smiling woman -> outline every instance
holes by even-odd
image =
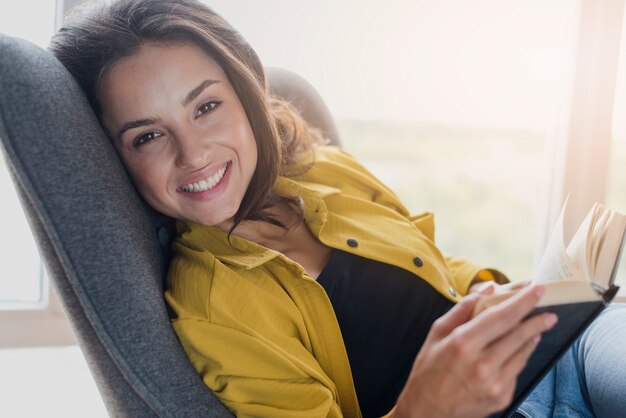
[[[435,243],[433,216],[429,213],[411,215],[395,194],[345,151],[322,145],[314,131],[290,108],[281,114],[269,92],[264,71],[254,51],[232,26],[197,0],[120,0],[105,4],[95,4],[69,19],[52,41],[50,49],[80,82],[141,194],[157,211],[176,218],[177,235],[173,243],[165,296],[172,313],[172,325],[193,366],[213,393],[235,414],[254,416],[426,416],[482,416],[503,410],[512,402],[517,378],[541,337],[558,322],[555,314],[528,315],[543,294],[542,286],[524,286],[516,295],[474,317],[470,312],[480,296],[495,291],[495,285],[479,286],[485,281],[508,282],[503,273],[443,254]],[[580,389],[565,400],[591,412],[592,405],[579,394],[597,389],[598,380],[584,383],[577,372],[582,366],[565,360],[558,364],[558,372],[577,382]],[[613,371],[621,389],[626,381],[608,359],[583,365]],[[596,322],[600,328],[626,312],[618,309]],[[524,404],[538,402],[544,410],[551,407],[533,391]],[[302,129],[286,130],[285,115]],[[607,406],[614,411],[621,409],[620,400]],[[584,337],[572,348],[587,347]]]
[[[219,227],[227,231],[233,227],[232,219],[239,208],[257,166],[257,148],[253,133],[245,111],[229,80],[220,66],[202,48],[192,45],[148,44],[142,46],[137,53],[116,63],[106,74],[102,82],[103,124],[116,138],[114,143],[133,180],[148,203],[161,212],[171,217]]]
[[[309,281],[321,277],[320,285],[340,275],[325,266],[343,266],[342,249],[375,258],[385,251],[369,251],[370,238],[338,239],[337,225],[393,235],[392,244],[399,245],[401,234],[360,217],[354,207],[377,196],[383,207],[403,213],[402,206],[385,189],[359,194],[373,177],[346,155],[317,146],[316,166],[298,178],[281,171],[297,151],[308,147],[296,133],[305,132],[316,143],[315,133],[294,119],[278,117],[287,107],[270,99],[271,111],[259,113],[258,97],[265,89],[256,57],[246,56],[257,75],[241,67],[235,71],[213,49],[201,47],[201,42],[183,42],[176,37],[159,42],[148,40],[135,50],[93,44],[95,51],[121,51],[104,72],[86,70],[82,75],[96,75],[101,82],[91,99],[129,171],[143,196],[159,211],[181,219],[177,266],[197,256],[198,247],[222,257],[202,259],[199,275],[180,274],[195,284],[185,290],[173,272],[168,299],[179,315],[177,329],[197,369],[207,371],[205,382],[229,403],[244,388],[279,393],[284,381],[298,382],[308,389],[303,396],[288,396],[280,411],[305,405],[289,403],[290,399],[310,399],[322,383],[324,407],[337,414],[336,398],[351,399],[348,373],[339,373],[325,362],[345,358],[342,342],[333,338],[320,342],[314,325],[326,320],[323,332],[336,329],[336,321],[326,316],[333,309],[350,312],[351,305],[328,307],[328,301],[298,305],[301,286],[321,291]],[[344,145],[396,191],[411,210],[435,209],[439,214],[438,245],[506,266],[517,278],[530,272],[536,225],[541,218],[540,186],[546,183],[542,163],[554,115],[563,50],[567,48],[576,11],[571,0],[525,2],[480,0],[469,5],[456,2],[362,2],[357,6],[325,0],[305,2],[243,0],[239,2],[213,2],[243,31],[267,63],[295,69],[318,85],[340,119]],[[357,328],[343,332],[358,393],[366,379],[380,385],[359,362],[358,341],[373,341],[374,320],[357,314]],[[278,367],[274,353],[295,347],[318,356],[298,370],[306,369],[305,377],[279,379],[295,369]],[[223,245],[229,232],[233,246],[218,249],[243,248],[257,270],[269,270],[271,275],[244,282],[230,270],[251,270],[251,266],[230,253],[217,253],[212,245]],[[422,255],[407,254],[405,269],[432,280],[430,269],[437,264],[421,246]],[[454,275],[453,283],[431,280],[445,309],[455,294],[464,294],[467,282]],[[280,344],[258,345],[248,337],[274,331],[288,322],[291,327]],[[237,377],[242,358],[253,359],[262,354],[264,370],[257,377],[263,384],[254,386],[247,366]],[[242,303],[247,329],[223,330],[235,303]],[[238,355],[221,359],[218,345],[232,337],[245,344],[231,344]],[[370,286],[372,300],[400,306],[397,294],[386,300],[378,287]],[[432,220],[427,215],[413,220],[431,240]],[[372,405],[387,412],[389,404],[363,400],[360,405],[364,413],[373,415]],[[207,327],[203,335],[223,335],[224,339],[198,340],[192,322]],[[273,150],[264,146],[281,136],[281,158],[272,160]],[[267,299],[287,290],[289,297],[280,299],[280,310],[262,309],[276,301]],[[207,305],[177,304],[197,300],[197,294],[212,295]],[[426,344],[416,370],[432,361]],[[283,196],[265,194],[274,177]],[[349,193],[351,213],[339,212],[344,200]],[[292,274],[303,275],[295,288],[288,285]],[[333,303],[343,294],[333,293],[331,280],[328,295]],[[330,346],[337,351],[325,358],[322,348]],[[259,291],[249,283],[267,286],[272,292]],[[350,401],[342,403],[343,413],[349,415]],[[338,251],[329,261],[328,246]],[[305,315],[309,306],[317,308],[312,316]],[[358,334],[367,322],[369,335]],[[334,171],[321,172],[331,161]],[[204,320],[209,311],[216,323]],[[315,254],[313,263],[302,254]],[[429,328],[431,319],[420,316]],[[264,180],[254,186],[260,172]],[[253,263],[273,259],[274,264]],[[290,310],[294,303],[303,313]],[[207,358],[215,361],[205,368]],[[527,67],[536,77],[528,77]]]

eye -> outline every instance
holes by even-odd
[[[157,132],[149,132],[142,134],[135,139],[133,143],[133,147],[137,148],[150,142],[162,136],[162,134]]]
[[[199,107],[196,113],[196,117],[197,117],[210,112],[219,106],[222,103],[219,101],[210,101],[199,106]]]

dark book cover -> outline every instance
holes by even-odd
[[[529,359],[525,368],[518,377],[514,398],[509,407],[504,411],[491,415],[490,418],[502,418],[511,416],[517,408],[537,385],[541,380],[591,323],[602,311],[617,293],[619,287],[613,286],[603,294],[603,300],[547,306],[535,309],[530,316],[546,312],[552,312],[558,315],[559,321],[554,328],[542,334],[542,338],[539,344]]]

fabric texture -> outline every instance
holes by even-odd
[[[174,257],[170,265],[166,298],[175,314],[173,325],[188,355],[205,382],[229,408],[244,416],[360,416],[349,364],[341,334],[332,306],[324,289],[297,264],[280,253],[213,227],[179,221],[177,227],[179,234],[173,245]],[[432,213],[411,216],[394,194],[343,150],[330,146],[320,146],[314,150],[314,164],[303,174],[293,178],[279,177],[275,186],[277,194],[301,197],[304,203],[304,218],[313,235],[327,246],[398,267],[417,274],[450,301],[455,302],[466,292],[472,280],[482,268],[465,260],[443,256],[434,243],[434,227]],[[302,153],[294,167],[311,165],[311,153]],[[500,273],[490,269],[492,275],[504,280]]]
[[[517,413],[523,417],[532,418],[540,417],[545,418],[618,418],[623,417],[626,410],[626,368],[624,368],[624,360],[626,341],[626,304],[610,304],[565,354],[520,406]]]
[[[364,418],[378,418],[386,414],[395,406],[398,397],[405,385],[416,357],[434,321],[454,306],[453,302],[443,296],[423,280],[413,273],[391,265],[378,262],[339,250],[333,250],[331,258],[317,279],[328,295],[334,309],[346,348],[361,412]]]
[[[101,129],[81,91],[64,67],[48,52],[26,41],[0,35],[0,136],[4,155],[34,231],[47,268],[103,396],[111,416],[226,416],[230,415],[206,388],[190,365],[169,323],[169,317],[162,296],[162,282],[166,261],[156,233],[162,226],[159,219],[137,196],[113,148]],[[166,364],[169,373],[162,373]]]

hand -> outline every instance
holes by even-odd
[[[503,301],[509,298],[531,283],[530,281],[519,281],[500,285],[494,282],[481,282],[472,285],[469,290],[469,293],[476,293],[482,296],[474,306],[472,317],[476,316],[486,309]]]
[[[505,408],[511,402],[517,377],[538,343],[541,333],[551,328],[556,322],[556,314],[544,314],[524,319],[531,311],[544,292],[543,286],[536,285],[527,287],[503,302],[485,311],[479,316],[472,319],[471,315],[479,296],[474,294],[466,297],[456,306],[434,323],[416,359],[406,384],[399,397],[393,417],[482,417]]]
[[[532,282],[529,280],[523,280],[509,283],[501,285],[493,281],[486,281],[478,280],[472,283],[468,291],[468,295],[474,293],[481,293],[487,292],[489,287],[493,288],[495,293],[507,292],[512,291],[519,290],[529,285]]]

